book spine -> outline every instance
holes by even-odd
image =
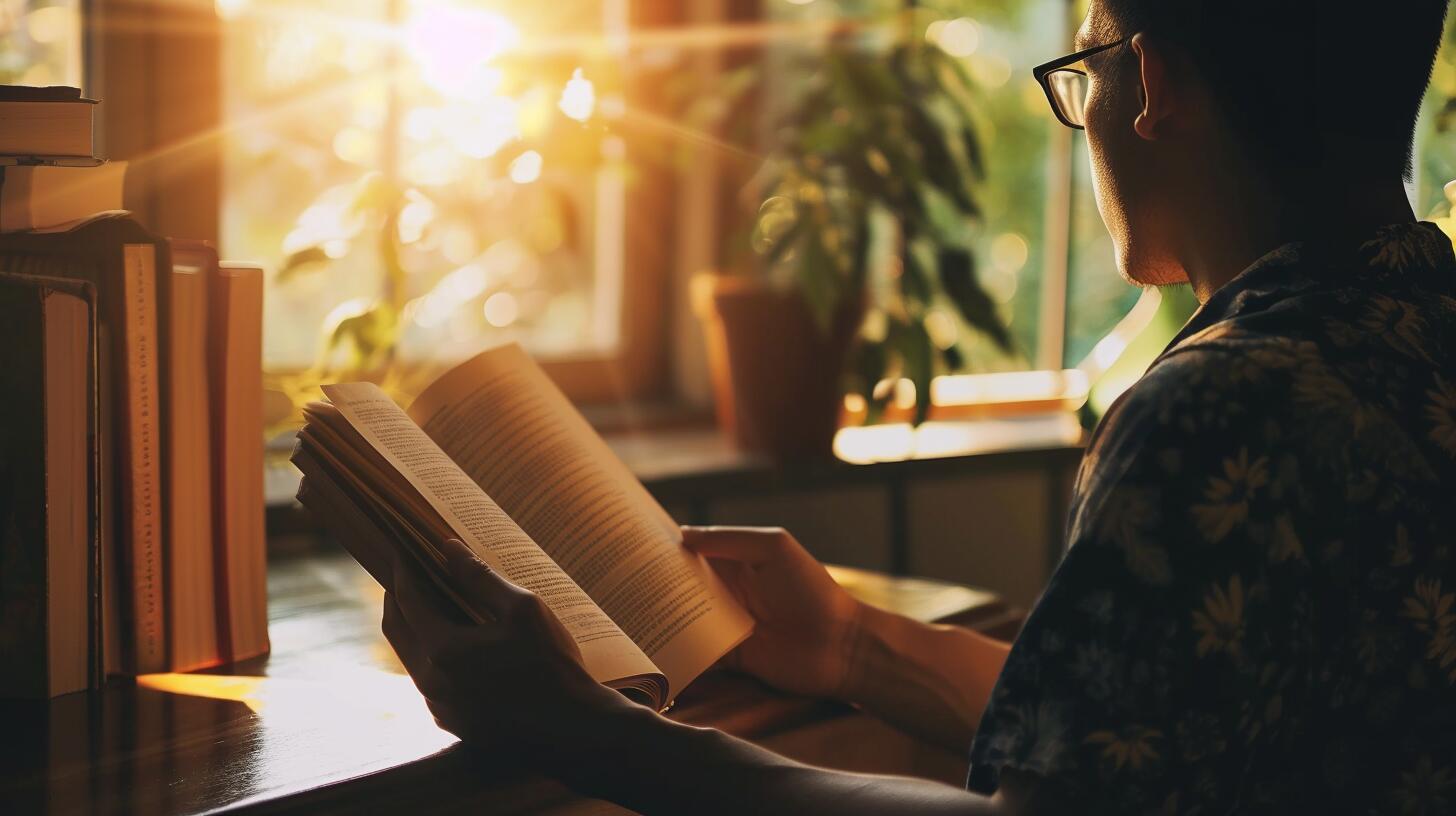
[[[97,327],[98,358],[96,403],[98,416],[96,445],[98,470],[97,507],[99,560],[98,593],[102,673],[103,685],[106,677],[125,674],[128,667],[122,633],[124,615],[121,608],[124,583],[121,574],[119,549],[121,539],[118,486],[119,456],[116,387],[116,374],[109,362],[115,359],[119,342],[112,325],[102,320]]]
[[[90,574],[87,588],[89,610],[90,686],[94,689],[103,688],[106,679],[103,550],[104,545],[103,484],[102,432],[101,427],[103,414],[100,403],[102,347],[100,318],[95,286],[87,283],[90,332],[88,353],[89,357],[87,440],[88,469],[89,553]]]
[[[88,453],[84,438],[89,410],[85,382],[92,372],[86,352],[90,316],[85,300],[69,290],[42,287],[44,318],[41,335],[44,363],[43,401],[45,466],[46,540],[47,556],[46,593],[49,695],[85,690],[89,684],[89,599],[88,595],[90,540]],[[78,343],[76,318],[84,313],[85,329]]]
[[[4,583],[0,585],[0,661],[0,698],[20,697],[45,698],[51,685],[48,670],[49,641],[47,579],[51,558],[48,546],[49,504],[46,500],[46,449],[44,390],[44,320],[41,291],[22,291],[19,284],[0,276],[0,352],[4,353],[0,374],[0,390],[7,396],[0,408],[0,450],[6,454],[0,462],[0,483],[6,491],[0,502],[0,553],[4,553]]]
[[[167,606],[170,641],[170,670],[190,671],[218,664],[216,605],[213,592],[213,557],[211,443],[210,425],[212,414],[208,391],[206,269],[178,271],[175,264],[178,253],[174,246],[174,269],[169,273],[170,291],[167,307],[169,328],[164,383],[168,410],[166,455],[171,476],[167,481]]]
[[[161,462],[159,430],[160,398],[157,374],[158,364],[156,300],[156,248],[149,244],[125,244],[123,250],[124,349],[127,377],[122,408],[123,507],[124,529],[124,569],[128,577],[132,670],[139,674],[166,670],[166,645],[163,604],[163,521],[160,509],[161,485]]]
[[[228,264],[219,269],[209,290],[213,331],[213,407],[219,422],[214,431],[214,490],[217,497],[214,513],[218,608],[223,621],[219,631],[219,648],[225,660],[237,662],[269,651],[267,627],[266,552],[263,487],[262,346],[263,273],[259,268]]]

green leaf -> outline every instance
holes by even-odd
[[[924,236],[912,238],[908,241],[904,255],[901,282],[902,291],[907,301],[907,307],[913,304],[915,308],[909,310],[913,316],[920,317],[930,303],[937,287],[934,282],[938,273],[938,262],[935,244]]]
[[[287,283],[302,272],[311,270],[327,264],[331,260],[321,247],[312,246],[291,254],[283,262],[275,278],[276,283]]]
[[[902,91],[893,73],[885,62],[879,59],[869,58],[863,52],[839,50],[830,61],[830,75],[837,89],[844,95],[845,101],[860,107],[888,106],[897,104]]]
[[[403,193],[396,184],[377,171],[366,174],[356,182],[354,191],[355,196],[351,204],[351,211],[358,214],[386,211],[397,208],[399,199],[403,198]]]
[[[969,251],[971,247],[970,218],[956,206],[955,202],[943,191],[931,184],[921,184],[917,190],[919,200],[923,209],[925,225],[931,237],[944,246]]]
[[[957,345],[952,345],[940,350],[945,367],[948,371],[954,373],[963,370],[966,361],[964,355]]]
[[[961,60],[950,56],[940,49],[931,49],[930,59],[934,64],[934,72],[939,88],[951,97],[962,111],[968,112],[976,107],[976,84],[970,76]]]
[[[965,145],[964,132],[953,111],[947,108],[952,104],[942,96],[935,96],[908,110],[908,124],[911,136],[921,148],[924,154],[923,165],[938,170],[927,177],[927,183],[933,184],[947,193],[961,210],[970,215],[978,214],[979,209],[974,197],[973,183],[978,175],[973,166]]]
[[[804,150],[816,153],[838,153],[848,151],[852,142],[850,129],[828,120],[809,124],[801,131],[800,140]]]
[[[866,413],[865,424],[874,424],[879,422],[893,392],[878,396],[874,393],[876,386],[888,375],[888,344],[861,342],[855,348],[850,368],[852,381],[851,390],[862,397],[866,404]]]
[[[916,171],[904,169],[903,163],[896,157],[885,156],[891,167],[891,173],[883,175],[876,171],[863,150],[846,156],[843,165],[849,188],[866,199],[883,202],[892,210],[902,211],[907,206],[917,206],[915,200],[906,194],[908,182],[917,175]]]
[[[805,233],[802,242],[802,253],[797,265],[799,286],[819,330],[826,335],[831,331],[833,315],[839,296],[833,257],[824,247],[819,236],[823,225],[816,219]]]
[[[996,305],[975,277],[974,258],[970,252],[947,249],[940,252],[939,257],[940,280],[946,294],[968,324],[990,337],[1002,350],[1011,351],[1012,340],[996,309]]]
[[[926,420],[931,404],[931,386],[934,370],[933,358],[935,347],[923,323],[916,321],[892,325],[890,338],[899,354],[902,363],[904,376],[911,381],[915,388],[915,410],[912,422],[917,426]]]
[[[866,287],[871,246],[871,229],[868,211],[863,211],[857,219],[851,237],[851,265],[849,279],[850,292],[863,291]]]
[[[345,319],[338,324],[329,338],[327,347],[330,352],[347,343],[354,353],[351,368],[367,368],[378,364],[392,354],[398,339],[399,330],[398,311],[381,300],[359,314]]]
[[[796,219],[769,247],[763,257],[765,265],[771,266],[780,262],[788,251],[798,243],[803,233],[803,223],[801,219]]]

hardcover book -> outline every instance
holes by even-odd
[[[124,215],[95,218],[70,231],[54,233],[23,232],[0,235],[0,258],[6,271],[87,281],[95,285],[98,321],[101,483],[102,487],[103,610],[107,628],[106,668],[109,673],[145,673],[167,670],[167,649],[164,616],[164,522],[162,509],[163,435],[167,413],[160,396],[160,349],[168,344],[157,291],[157,270],[171,268],[167,244]]]
[[[99,684],[100,609],[98,604],[99,538],[97,503],[95,288],[84,282],[0,273],[0,394],[6,395],[0,410],[0,613],[0,697],[49,697],[85,689]]]
[[[0,85],[0,154],[20,156],[89,157],[93,155],[93,124],[96,101],[82,97],[79,89],[65,86],[34,87]]]

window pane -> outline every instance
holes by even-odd
[[[623,109],[609,36],[625,29],[626,1],[539,4],[407,0],[229,0],[225,76],[228,124],[222,242],[225,255],[259,260],[270,272],[264,359],[269,368],[298,368],[322,361],[334,367],[459,359],[489,345],[513,339],[544,355],[611,351],[617,346],[622,276],[623,144],[604,123]]]
[[[0,83],[38,86],[55,85],[81,86],[82,80],[82,41],[78,0],[61,0],[57,2],[27,2],[23,0],[0,0]]]
[[[1066,338],[1063,359],[1063,366],[1074,367],[1083,361],[1096,345],[1129,311],[1140,295],[1140,290],[1126,281],[1117,270],[1112,240],[1098,212],[1093,192],[1090,163],[1084,134],[1078,132],[1073,139],[1070,255],[1068,273],[1066,316]]]
[[[1456,229],[1449,220],[1453,202],[1444,191],[1446,185],[1456,179],[1456,41],[1456,16],[1448,16],[1446,36],[1435,63],[1430,85],[1424,100],[1416,134],[1416,152],[1412,185],[1413,207],[1417,216],[1423,218],[1436,216],[1449,234],[1456,235]]]
[[[988,342],[977,342],[970,359],[970,371],[985,371],[1032,367],[1037,357],[1046,238],[1045,227],[1052,128],[1057,127],[1042,90],[1030,74],[1033,67],[1059,53],[1067,37],[1064,0],[1032,0],[1016,3],[973,0],[966,2],[942,2],[933,7],[954,15],[939,36],[940,45],[955,54],[974,45],[963,59],[984,100],[982,133],[986,156],[987,175],[983,188],[984,230],[977,235],[978,270],[983,284],[1002,308],[1021,353],[1007,359]],[[964,38],[956,23],[973,20],[980,36]]]

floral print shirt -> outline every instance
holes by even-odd
[[[1388,226],[1367,242],[1288,244],[1261,259],[1212,295],[1137,384],[1114,404],[1093,435],[1076,484],[1069,523],[1069,549],[1014,645],[972,746],[969,787],[990,793],[1004,767],[1037,774],[1039,789],[1085,813],[1456,813],[1456,304],[1456,264],[1451,241],[1431,223]]]

